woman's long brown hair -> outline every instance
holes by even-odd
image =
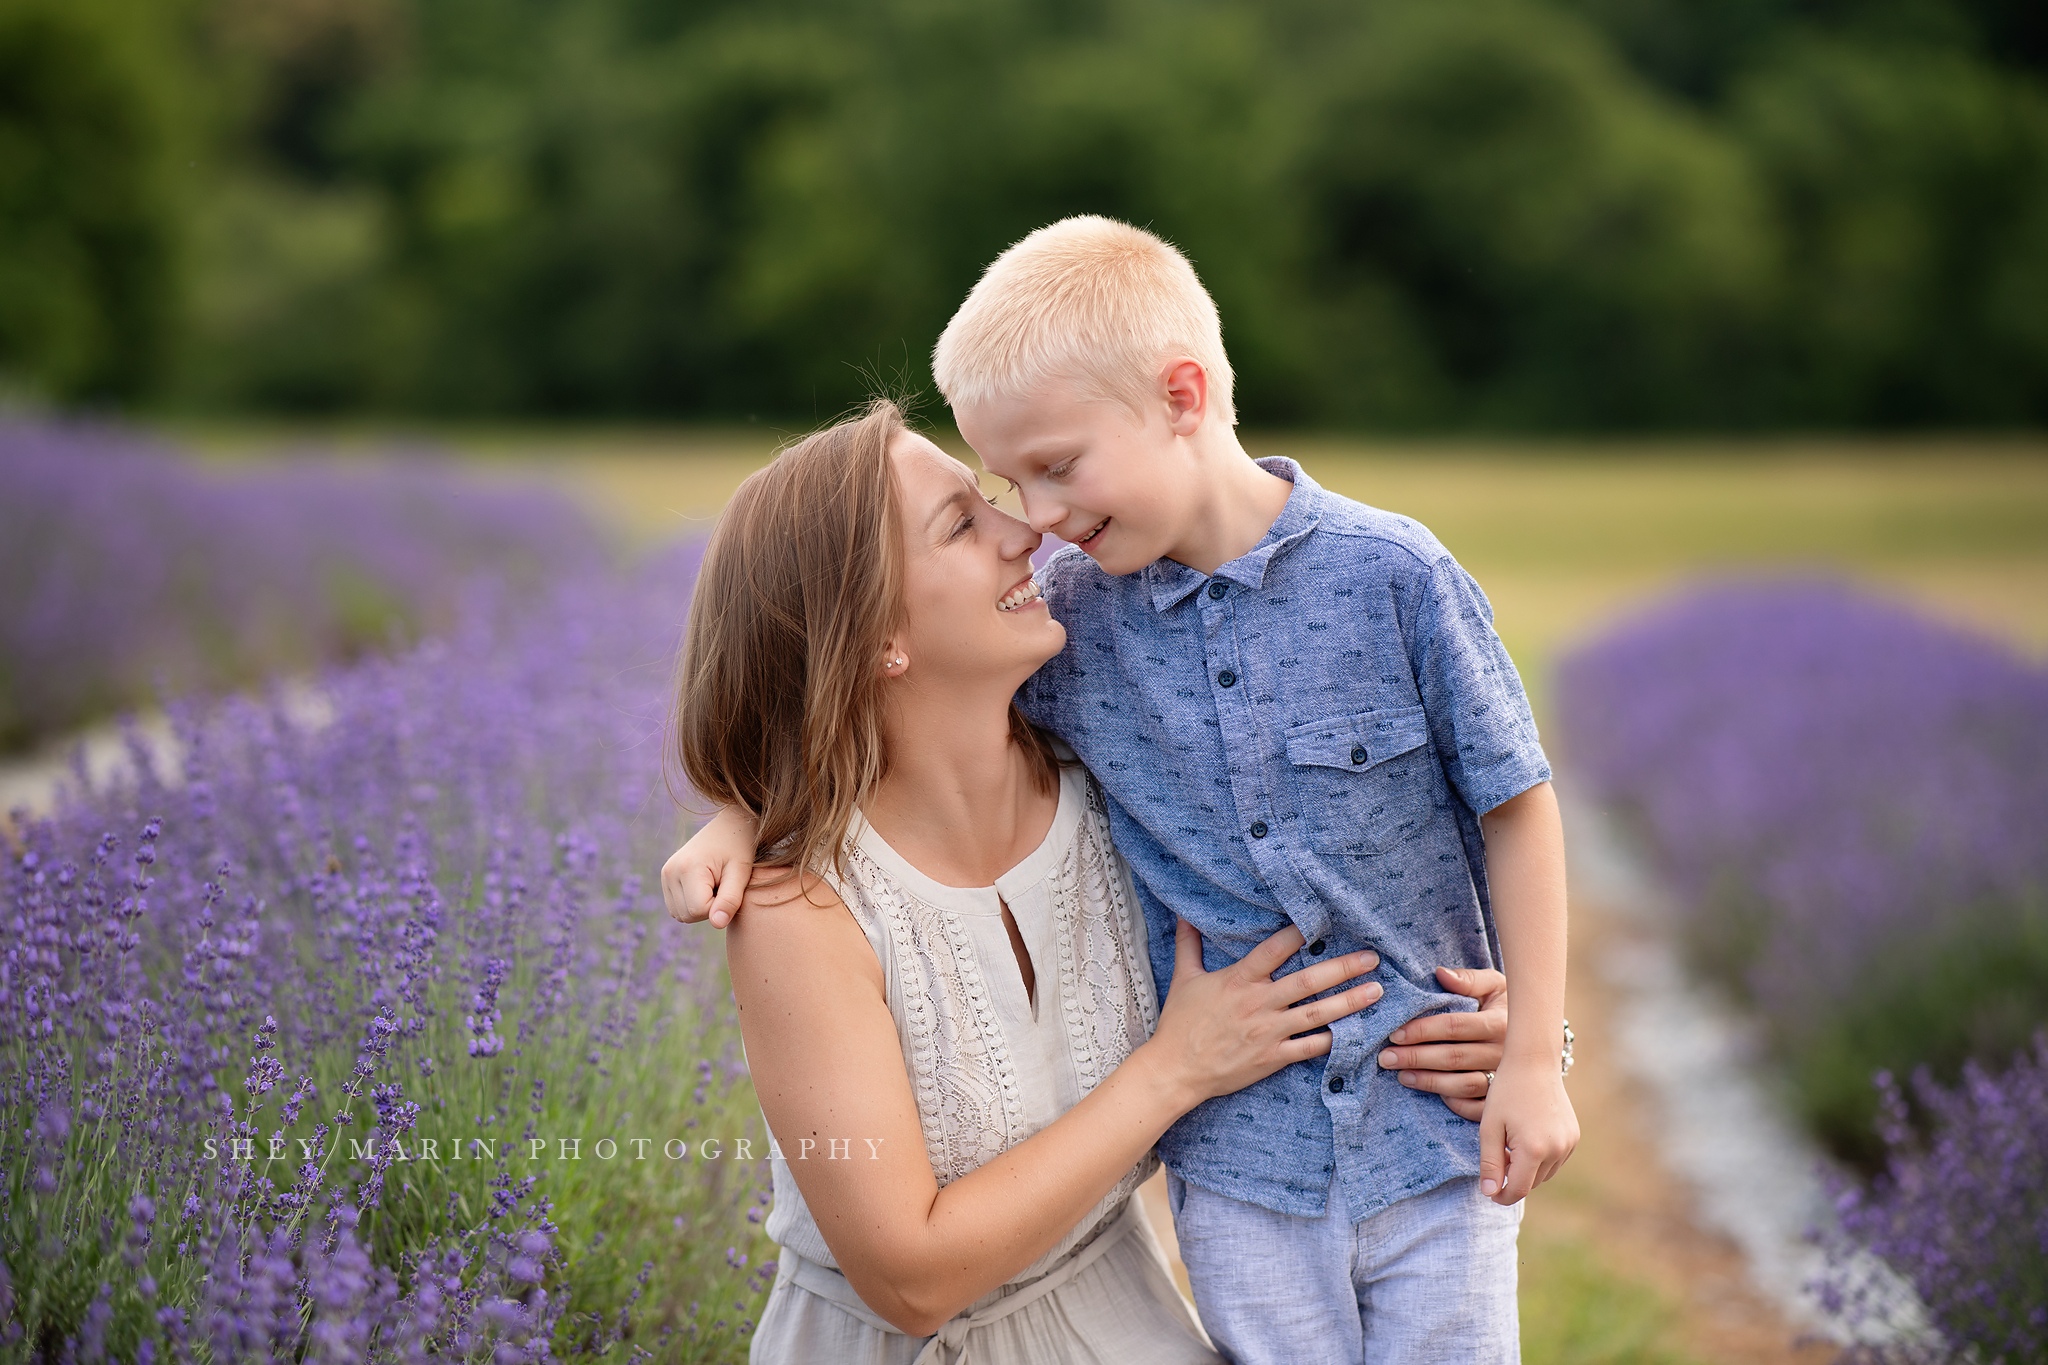
[[[853,816],[887,772],[882,727],[884,649],[904,617],[904,555],[899,490],[889,449],[906,426],[903,411],[889,399],[876,399],[859,415],[803,439],[746,479],[729,502],[708,545],[696,583],[678,669],[673,725],[675,755],[692,787],[714,803],[741,805],[757,817],[757,863],[818,869],[838,859]],[[1055,789],[1058,764],[1049,740],[1011,705],[1009,726],[1042,790]]]

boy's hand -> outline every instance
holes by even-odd
[[[1499,1205],[1513,1205],[1555,1174],[1574,1149],[1581,1133],[1555,1058],[1511,1057],[1504,1059],[1489,1088],[1481,1120],[1481,1190]]]
[[[1507,979],[1496,969],[1439,967],[1435,975],[1445,990],[1477,999],[1478,1009],[1470,1012],[1448,1011],[1421,1016],[1394,1030],[1377,1060],[1383,1070],[1396,1070],[1402,1085],[1438,1094],[1453,1112],[1470,1121],[1480,1121],[1488,1088],[1485,1073],[1498,1070],[1503,1053],[1508,1023]]]
[[[709,920],[716,928],[725,928],[739,908],[752,874],[755,845],[755,821],[736,807],[728,806],[668,859],[661,871],[661,885],[668,914],[682,924],[693,924]]]

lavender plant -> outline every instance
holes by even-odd
[[[0,421],[0,613],[0,752],[151,699],[160,687],[178,696],[250,682],[282,669],[309,669],[387,647],[394,630],[408,640],[452,624],[455,586],[478,571],[523,582],[596,563],[603,551],[594,528],[564,496],[546,489],[484,483],[428,455],[345,468],[330,460],[286,459],[234,474],[212,473],[123,429],[77,422]]]
[[[183,757],[165,774],[138,740],[130,779],[98,790],[80,779],[47,818],[16,817],[6,875],[12,927],[0,959],[0,1349],[15,1359],[182,1361],[628,1358],[737,1359],[775,1266],[761,1234],[766,1156],[719,964],[665,918],[635,872],[655,865],[676,831],[658,760],[658,716],[695,561],[686,546],[628,576],[575,560],[529,586],[472,578],[446,632],[394,657],[329,668],[317,680],[330,720],[295,723],[280,694],[170,707]]]
[[[2048,1017],[2048,933],[2042,907],[2048,859],[2048,673],[1994,642],[1839,583],[1714,584],[1666,601],[1567,659],[1561,669],[1562,716],[1573,769],[1635,823],[1679,894],[1693,960],[1750,996],[1771,1024],[1810,1119],[1839,1152],[1873,1169],[1883,1155],[1874,1138],[1871,1074],[1881,1067],[1903,1074],[1924,1061],[1952,1080],[1966,1056],[2002,1060]]]
[[[1789,1093],[1833,1149],[1876,1176],[1869,1188],[1840,1184],[1844,1243],[1874,1251],[1924,1299],[1941,1337],[1895,1336],[1871,1358],[2041,1361],[2048,1336],[2048,1127],[2048,1037],[2001,1078],[1991,1073],[2048,1020],[2048,838],[2048,673],[1993,642],[1838,583],[1713,584],[1667,601],[1567,659],[1561,671],[1563,714],[1572,768],[1637,828],[1677,891],[1693,961],[1747,995],[1763,1013],[1792,1082]],[[1838,1253],[1827,1290],[1846,1317],[1890,1321],[1888,1281],[1858,1277],[1856,1257]],[[1910,1100],[1890,1077],[1918,1072]]]
[[[2031,1056],[2020,1054],[2000,1077],[1966,1061],[1959,1086],[1944,1089],[1923,1069],[1912,1079],[1916,1107],[1928,1122],[1915,1126],[1905,1095],[1890,1073],[1880,1073],[1881,1131],[1889,1153],[1887,1168],[1868,1188],[1840,1180],[1835,1185],[1841,1232],[1830,1241],[1829,1267],[1820,1284],[1827,1306],[1853,1323],[1882,1311],[1868,1278],[1857,1272],[1852,1250],[1873,1251],[1911,1283],[1931,1316],[1935,1336],[1857,1349],[1850,1358],[1871,1365],[1907,1365],[1969,1358],[1979,1365],[2021,1365],[2048,1360],[2048,1142],[2048,1031],[2036,1035]],[[1921,1139],[1918,1126],[1931,1127],[1931,1137]]]

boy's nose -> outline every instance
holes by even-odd
[[[1005,561],[1020,559],[1033,554],[1041,544],[1042,533],[1022,522],[1013,520],[1002,542],[1001,549]]]
[[[1068,512],[1065,507],[1046,501],[1027,500],[1024,508],[1027,522],[1033,529],[1042,533],[1050,533],[1067,518]]]

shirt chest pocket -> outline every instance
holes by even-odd
[[[1382,854],[1427,820],[1432,807],[1432,784],[1426,780],[1433,758],[1423,706],[1415,705],[1331,718],[1293,727],[1285,733],[1285,748],[1293,773],[1302,840],[1311,851],[1338,854]]]

